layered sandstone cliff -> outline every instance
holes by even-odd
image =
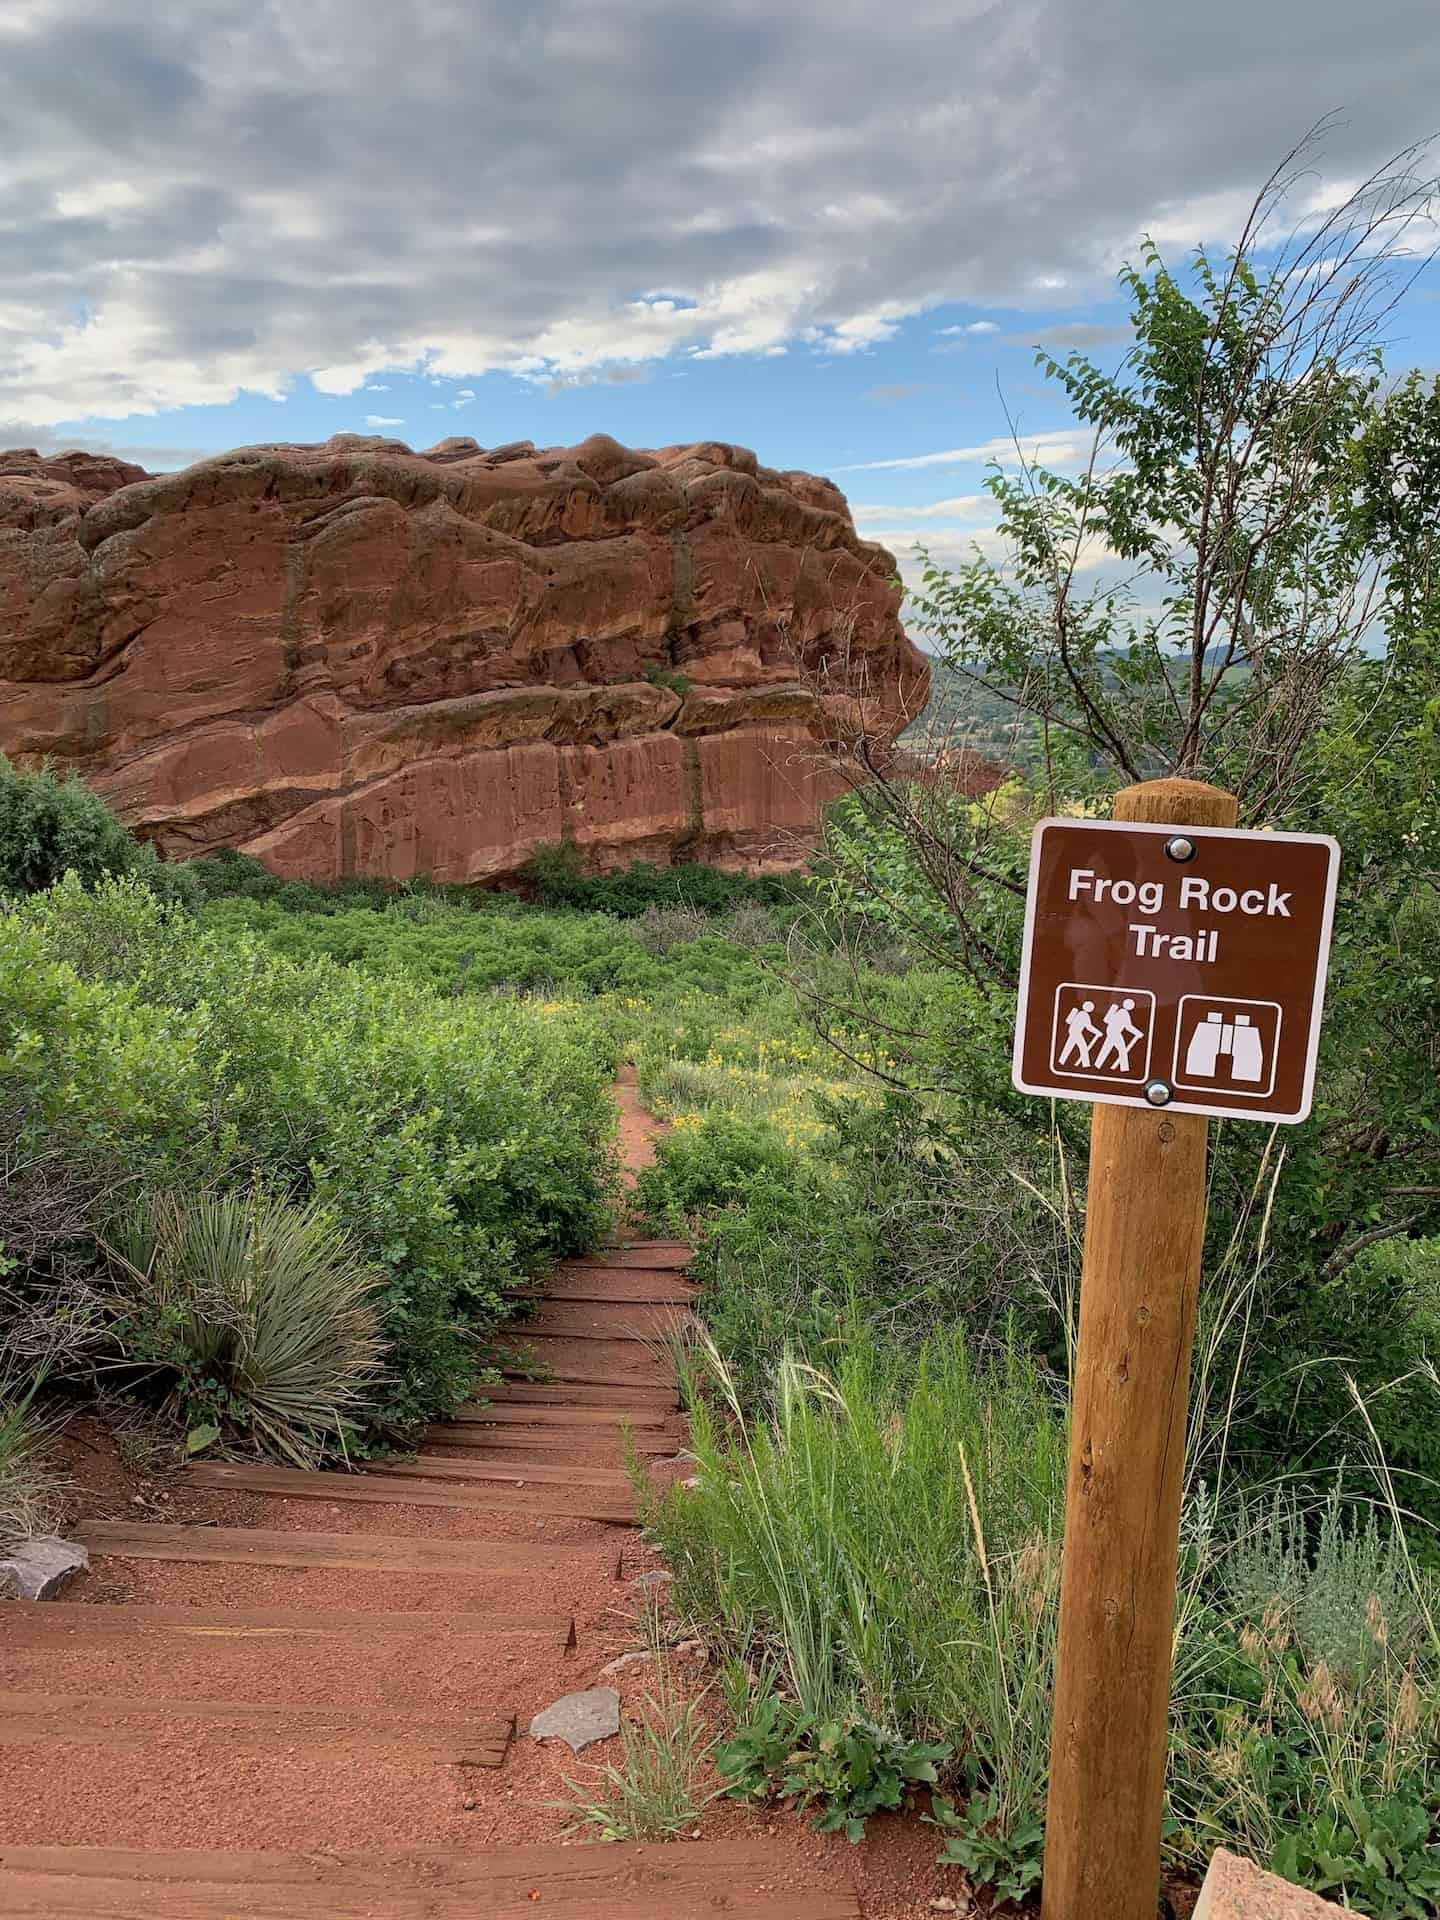
[[[541,845],[572,842],[595,867],[683,858],[737,865],[786,864],[811,833],[858,736],[886,742],[924,705],[927,667],[901,630],[893,559],[857,537],[842,495],[827,480],[765,469],[744,449],[714,443],[635,453],[599,435],[572,449],[497,448],[452,439],[417,455],[397,441],[343,436],[320,446],[257,446],[160,478],[101,456],[0,453],[0,750],[27,762],[43,756],[79,772],[170,858],[238,846],[283,875],[325,881],[358,874],[480,882],[516,873]]]

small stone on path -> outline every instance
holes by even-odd
[[[75,1573],[89,1567],[89,1555],[84,1547],[55,1536],[40,1536],[12,1546],[0,1560],[0,1595],[31,1601],[54,1599]]]
[[[556,1738],[565,1740],[575,1752],[617,1734],[620,1726],[620,1702],[618,1693],[612,1687],[599,1687],[566,1695],[532,1719],[529,1729],[530,1736],[538,1740]]]
[[[628,1583],[633,1587],[644,1588],[654,1588],[673,1582],[673,1574],[667,1570],[651,1570]]]

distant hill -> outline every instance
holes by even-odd
[[[1040,763],[1035,717],[1021,713],[1001,696],[982,688],[940,658],[931,658],[931,697],[921,716],[901,735],[900,744],[916,754],[968,752],[1003,766],[1029,767]]]

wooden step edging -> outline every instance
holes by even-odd
[[[645,1243],[608,1247],[602,1254],[568,1257],[564,1263],[568,1269],[637,1270],[683,1272],[693,1257],[693,1249],[683,1243]]]
[[[503,1487],[425,1485],[422,1476],[413,1479],[392,1470],[363,1473],[321,1472],[275,1467],[216,1463],[187,1468],[180,1478],[187,1485],[215,1490],[243,1491],[276,1498],[425,1507],[446,1507],[469,1511],[512,1511],[600,1521],[609,1524],[634,1524],[634,1502],[581,1486],[560,1488],[538,1485],[522,1490]]]
[[[30,1650],[84,1649],[163,1636],[225,1641],[292,1638],[348,1640],[434,1638],[456,1643],[471,1639],[536,1638],[569,1652],[575,1645],[574,1619],[564,1614],[451,1612],[447,1610],[377,1613],[275,1608],[222,1608],[136,1604],[97,1604],[12,1601],[0,1604],[0,1640],[6,1647]]]
[[[593,1383],[558,1382],[554,1380],[537,1380],[518,1370],[509,1378],[483,1388],[486,1400],[465,1403],[458,1411],[456,1418],[470,1418],[483,1414],[490,1405],[519,1406],[554,1406],[632,1411],[643,1406],[673,1418],[682,1409],[678,1385],[644,1380],[618,1382],[611,1376]]]
[[[643,1305],[692,1305],[699,1297],[699,1287],[676,1275],[651,1269],[596,1268],[561,1266],[545,1276],[543,1283],[515,1296],[522,1299]]]
[[[421,1440],[426,1453],[448,1449],[457,1454],[486,1458],[515,1453],[562,1462],[587,1454],[593,1456],[580,1464],[602,1465],[610,1462],[619,1467],[630,1451],[639,1459],[662,1459],[682,1452],[686,1442],[679,1436],[640,1430],[625,1434],[620,1430],[473,1426],[461,1428],[440,1427],[427,1429]],[[604,1458],[592,1457],[604,1449]]]
[[[400,1478],[433,1478],[449,1481],[520,1483],[537,1487],[556,1486],[610,1492],[621,1499],[630,1495],[630,1483],[623,1467],[548,1461],[522,1462],[494,1462],[484,1458],[458,1460],[422,1453],[407,1459],[372,1463],[372,1471]]]
[[[124,1750],[142,1749],[157,1737],[157,1723],[192,1722],[207,1730],[224,1730],[226,1752],[273,1758],[294,1747],[361,1750],[396,1748],[434,1763],[499,1768],[515,1728],[514,1713],[448,1718],[433,1711],[310,1706],[200,1699],[129,1698],[90,1694],[45,1694],[4,1691],[0,1693],[0,1746],[96,1746]]]
[[[556,1360],[545,1361],[546,1384],[562,1387],[576,1386],[619,1386],[626,1392],[650,1390],[666,1396],[670,1405],[679,1408],[678,1390],[668,1386],[654,1372],[641,1376],[617,1376],[615,1368],[606,1366],[598,1359],[593,1362]],[[532,1368],[506,1362],[500,1367],[505,1379],[529,1381]]]
[[[795,1853],[762,1838],[706,1843],[623,1843],[412,1853],[201,1851],[44,1847],[0,1847],[0,1908],[14,1920],[239,1920],[487,1920],[513,1920],[522,1913],[559,1914],[566,1920],[838,1920],[860,1920],[860,1907],[842,1860],[819,1870],[820,1886],[795,1886]]]
[[[511,1426],[552,1430],[577,1439],[619,1434],[626,1425],[638,1432],[662,1430],[678,1424],[674,1412],[658,1408],[621,1410],[604,1407],[571,1407],[506,1403],[490,1405],[472,1403],[474,1410],[461,1411],[452,1420],[435,1423],[426,1434],[448,1432],[455,1428]]]
[[[478,1542],[362,1534],[323,1534],[281,1529],[256,1529],[141,1522],[90,1522],[78,1528],[75,1536],[95,1554],[134,1559],[158,1559],[230,1565],[257,1564],[286,1567],[355,1568],[396,1573],[446,1574],[480,1580],[502,1577],[527,1577],[550,1570],[558,1572],[597,1551],[620,1577],[622,1551],[618,1545],[534,1545],[524,1542]]]

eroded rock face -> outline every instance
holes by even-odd
[[[793,862],[839,782],[834,756],[860,735],[888,742],[923,706],[929,673],[900,627],[892,557],[857,538],[843,496],[828,480],[761,468],[750,452],[716,442],[637,453],[599,435],[572,449],[494,448],[455,438],[417,455],[397,441],[341,436],[322,445],[250,447],[165,477],[90,454],[0,453],[0,750],[72,766],[171,859],[237,846],[285,876],[328,882],[358,874],[475,883],[515,874],[542,845],[571,841],[595,867],[685,858],[756,867]]]

